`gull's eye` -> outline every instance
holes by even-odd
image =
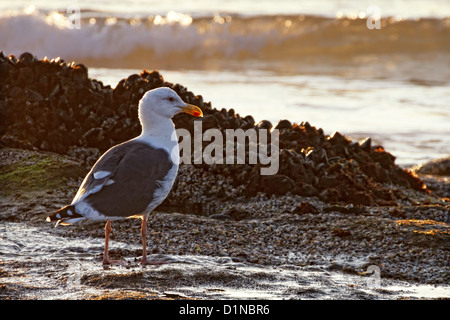
[[[168,99],[171,103],[172,101],[173,103],[174,99],[173,97],[169,97]]]

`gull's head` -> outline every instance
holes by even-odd
[[[184,112],[197,117],[202,117],[203,115],[201,109],[194,105],[188,104],[183,101],[174,90],[166,87],[161,87],[146,92],[140,101],[139,106],[139,116],[142,122],[148,118],[157,118],[161,117],[170,118],[179,113]]]

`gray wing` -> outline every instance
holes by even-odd
[[[164,179],[173,165],[167,152],[162,149],[157,149],[143,143],[134,141],[130,141],[114,147],[107,151],[98,161],[87,176],[80,189],[81,191],[78,197],[88,204],[100,213],[106,216],[119,217],[126,217],[143,213],[150,203],[152,202],[155,191],[160,185],[159,181]]]

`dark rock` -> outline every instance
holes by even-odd
[[[13,68],[10,64],[5,62],[1,63],[0,64],[0,84],[4,83],[9,77],[10,71],[14,70],[13,69]]]
[[[82,64],[77,64],[73,66],[71,74],[73,82],[81,83],[85,81],[83,80],[88,80],[88,71],[87,67]]]
[[[162,77],[159,73],[158,71],[149,71],[145,69],[141,72],[140,77],[141,75],[141,77],[151,81],[156,80],[156,81],[161,80],[162,82],[164,81]]]
[[[324,175],[319,178],[319,186],[324,189],[331,188],[339,186],[341,181],[340,182],[341,177],[339,175],[335,174],[333,175]]]
[[[260,121],[256,126],[256,129],[264,129],[271,130],[272,126],[272,123],[270,121],[266,120],[264,120]]]
[[[367,152],[370,152],[371,150],[371,138],[367,138],[359,142],[359,145],[361,149]]]
[[[318,194],[318,190],[312,185],[307,183],[297,182],[296,185],[297,186],[296,193],[302,196],[305,196],[310,197],[315,196]]]
[[[223,107],[220,111],[220,113],[225,119],[228,118],[228,111],[224,108]]]
[[[218,122],[215,116],[213,115],[205,115],[203,118],[202,123],[202,127],[203,131],[213,128],[217,128],[218,126]]]
[[[125,82],[125,86],[131,86],[137,81],[141,79],[141,76],[137,74],[133,74],[129,76],[128,76],[127,80]]]
[[[34,73],[30,67],[23,67],[19,69],[18,76],[18,82],[27,85],[29,85],[33,83],[35,79],[34,78]]]
[[[219,220],[225,221],[226,220],[234,220],[234,218],[227,214],[212,214],[214,215],[210,215],[209,218]]]
[[[226,199],[227,197],[227,195],[223,187],[219,187],[215,193],[216,198],[221,199]]]
[[[186,93],[186,88],[183,86],[179,84],[175,84],[172,89],[176,92],[178,93],[176,94],[182,95],[185,91]],[[142,73],[141,76],[142,78]]]
[[[307,130],[312,128],[312,126],[308,123],[310,122],[305,121],[307,122],[302,122],[301,126],[302,126],[307,129]]]
[[[7,62],[8,62],[14,65],[17,63],[17,60],[15,56],[13,55],[9,55],[8,58]]]
[[[25,64],[30,64],[34,62],[35,60],[34,56],[30,53],[28,52],[24,52],[26,53],[22,53],[19,58],[19,61]]]
[[[233,208],[227,212],[227,215],[231,217],[235,220],[238,221],[246,219],[249,219],[251,216],[252,215],[248,212],[241,209]]]
[[[247,123],[251,125],[251,127],[254,127],[255,123],[255,122],[254,118],[250,115],[246,115],[248,116],[244,117],[244,119]]]
[[[419,174],[437,175],[444,176],[450,176],[450,157],[445,157],[447,158],[438,159],[419,165],[413,168],[413,172],[414,171]]]
[[[241,123],[240,128],[244,130],[246,130],[254,128],[254,122],[251,122],[247,120],[244,118]]]
[[[331,212],[338,212],[346,214],[358,214],[364,211],[362,206],[354,206],[351,204],[349,205],[344,206],[342,205],[331,205],[324,208],[323,207],[323,211],[328,213]]]
[[[83,135],[82,140],[82,144],[88,147],[94,147],[99,145],[103,141],[104,141],[103,133],[103,129],[101,128],[91,128]]]
[[[290,121],[288,120],[281,120],[277,125],[275,128],[276,129],[280,129],[278,130],[284,129],[288,129],[292,128],[292,125]]]
[[[351,203],[364,205],[368,206],[375,205],[375,202],[371,194],[367,192],[361,191],[355,191],[357,192],[352,192],[347,195],[346,199]]]
[[[350,143],[348,139],[337,131],[329,138],[329,141],[335,144],[342,145],[349,145]]]
[[[196,100],[194,104],[200,107],[202,107],[204,103],[203,98],[201,95],[197,95],[196,97],[195,95]]]
[[[283,195],[289,192],[296,193],[297,191],[297,187],[294,181],[290,178],[284,175],[275,175],[262,176],[261,179],[262,188],[266,194],[271,195],[273,194],[278,195]]]
[[[45,99],[44,98],[40,93],[30,89],[26,89],[25,92],[26,97],[25,98],[29,101],[36,102],[40,102]]]
[[[293,211],[294,214],[299,214],[299,215],[311,213],[314,214],[320,213],[319,212],[313,205],[308,202],[300,202]]]
[[[379,146],[376,146],[371,154],[372,159],[376,162],[380,163],[383,168],[388,169],[394,166],[395,157],[389,153],[385,151],[383,147]]]
[[[328,164],[328,159],[327,154],[325,149],[321,148],[317,149],[312,149],[308,151],[307,150],[306,159],[307,159],[315,163],[324,163]]]
[[[333,235],[342,238],[351,236],[351,232],[346,229],[341,228],[337,227],[336,226],[333,230]]]
[[[390,210],[390,214],[394,217],[402,219],[405,219],[407,217],[406,212],[398,208],[394,208]]]

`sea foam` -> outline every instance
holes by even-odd
[[[129,67],[131,62],[135,61],[134,67],[153,60],[182,60],[188,63],[202,63],[207,59],[256,59],[266,61],[276,60],[333,59],[353,59],[362,55],[399,53],[405,55],[430,52],[448,54],[450,50],[450,23],[445,19],[424,18],[419,20],[406,20],[390,18],[383,18],[380,22],[381,30],[368,29],[366,19],[344,17],[336,18],[305,15],[266,15],[252,16],[230,15],[215,15],[194,18],[186,14],[171,11],[164,16],[159,15],[135,17],[116,16],[101,12],[81,12],[75,28],[73,26],[73,12],[43,12],[32,7],[21,10],[9,10],[0,13],[0,48],[6,53],[19,55],[25,51],[34,52],[39,58],[60,56],[66,59],[87,61],[97,66],[100,60],[103,66],[112,67],[124,66]]]

